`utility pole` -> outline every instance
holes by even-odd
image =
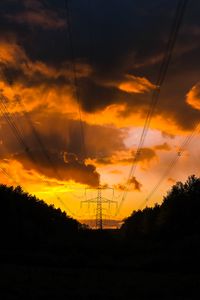
[[[96,220],[96,229],[101,230],[103,230],[104,225],[103,222],[103,211],[104,207],[103,207],[105,204],[108,205],[110,211],[111,204],[115,204],[116,206],[116,211],[118,202],[113,200],[114,196],[114,189],[112,188],[101,186],[99,185],[96,189],[92,188],[86,188],[85,193],[85,200],[81,201],[81,208],[83,204],[88,204],[88,209],[89,211],[90,204],[94,204],[96,207],[96,212],[95,216]],[[103,198],[102,191],[106,191],[104,190],[112,190],[112,200],[104,197]],[[93,198],[87,199],[87,190],[94,190],[97,192],[97,196]]]

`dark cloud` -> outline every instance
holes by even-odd
[[[140,162],[148,162],[157,157],[155,150],[154,150],[150,148],[141,148],[140,152],[137,158],[137,161]],[[133,150],[133,157],[136,153],[135,150],[134,152]]]
[[[65,20],[59,19],[55,13],[51,11],[47,12],[47,11],[36,10],[34,11],[28,11],[20,13],[14,16],[11,15],[7,15],[7,19],[11,21],[10,22],[21,24],[29,24],[33,26],[37,26],[49,29],[58,29],[66,26]]]
[[[127,138],[128,132],[128,131],[124,129],[119,129],[113,126],[99,125],[93,125],[85,124],[86,144],[88,149],[85,150],[87,150],[87,154],[89,158],[98,158],[98,159],[111,157],[115,152],[119,151],[126,150],[126,146],[124,144],[124,140],[126,136]]]
[[[119,183],[120,184],[115,184],[114,187],[115,189],[121,191],[125,191],[127,188],[127,186],[123,184]]]
[[[164,131],[161,132],[163,138],[167,139],[165,138],[170,139],[174,139],[175,137],[175,135],[168,133]]]
[[[155,82],[172,23],[176,5],[175,1],[157,0],[152,3],[146,0],[128,1],[114,1],[98,0],[89,7],[85,1],[76,0],[70,2],[70,12],[75,60],[79,63],[86,63],[91,65],[92,72],[78,79],[78,85],[81,105],[85,111],[90,112],[103,109],[111,104],[126,103],[126,109],[122,116],[127,116],[128,113],[138,112],[144,117],[149,106],[150,100],[149,90],[142,93],[127,92],[119,89],[119,84],[124,81],[127,75],[148,79],[151,83]],[[70,48],[65,23],[64,3],[56,1],[21,1],[17,0],[9,1],[2,0],[0,4],[0,27],[1,39],[6,39],[19,45],[32,63],[41,62],[58,70],[62,67],[71,70],[70,59]],[[200,23],[198,15],[200,4],[195,1],[188,6],[174,51],[167,78],[162,90],[159,103],[154,114],[167,118],[183,129],[192,129],[200,116],[200,112],[188,105],[185,100],[185,96],[198,80],[200,75],[199,67],[200,59],[199,52],[200,44],[199,33]],[[42,83],[50,86],[54,85],[60,87],[69,85],[69,78],[61,74],[55,77],[42,73],[38,71],[28,75],[20,66],[12,66],[8,64],[4,67],[4,72],[9,74],[11,82],[20,81],[26,86],[40,85]]]
[[[142,186],[142,184],[137,180],[135,176],[134,176],[132,177],[131,177],[128,183],[128,185],[120,183],[115,185],[114,186],[115,189],[122,191],[126,191],[128,187],[129,192],[130,190],[139,191],[140,193]]]
[[[111,161],[107,160],[105,160],[104,164],[110,164],[108,163],[115,164],[120,164],[131,165],[134,163],[139,163],[141,167],[145,166],[145,170],[148,165],[149,167],[150,162],[158,157],[154,148],[150,148],[144,147],[145,148],[141,148],[137,156],[136,155],[136,150],[132,150],[127,157],[128,151],[125,155],[125,153],[121,153],[119,152],[116,156],[112,157]]]
[[[22,114],[16,114],[14,120],[21,134],[23,139],[29,150],[30,156],[23,146],[19,143],[8,125],[2,117],[1,122],[0,138],[3,144],[0,158],[15,159],[21,162],[26,169],[35,169],[46,176],[59,179],[68,180],[73,180],[77,182],[88,184],[94,186],[98,184],[99,180],[99,175],[94,166],[81,160],[82,155],[81,150],[80,129],[80,125],[79,121],[71,120],[65,115],[61,115],[56,113],[52,113],[47,116],[40,111],[41,115],[36,113],[29,116],[37,133],[37,137],[30,126],[28,125],[27,120]],[[110,158],[116,151],[125,149],[123,141],[126,131],[120,130],[114,127],[91,125],[84,123],[87,155],[84,159],[90,158],[93,159],[101,159],[101,156]],[[43,148],[38,141],[38,137],[41,141]],[[34,158],[32,161],[30,155]]]
[[[127,110],[131,107],[135,106],[135,109],[142,108],[142,106],[146,107],[147,103],[146,99],[148,98],[149,91],[142,93],[131,93],[124,91],[120,90],[117,86],[107,86],[100,82],[95,82],[94,80],[85,78],[81,78],[79,81],[80,98],[83,109],[88,112],[92,112],[103,109],[107,106],[118,103],[119,104],[129,104],[129,108],[127,106]],[[121,76],[122,82],[125,78],[125,76]],[[132,109],[128,112],[132,113]]]
[[[156,150],[162,150],[167,151],[171,150],[171,148],[168,144],[168,143],[165,142],[165,143],[158,145],[157,145],[153,148]]]
[[[80,124],[79,120],[74,120],[70,119],[70,115],[50,112],[46,115],[41,106],[40,112],[36,111],[28,115],[31,122],[38,133],[47,149],[51,149],[54,151],[74,153],[78,156],[80,155],[81,145]],[[117,151],[126,150],[123,140],[128,135],[128,131],[124,129],[119,129],[113,126],[99,125],[90,125],[83,121],[87,156],[84,158],[95,158],[108,157]],[[30,147],[32,149],[38,148],[37,140],[35,139],[33,130],[29,125],[25,116],[21,113],[17,113],[13,116],[13,120],[18,127],[24,139]],[[1,119],[1,128],[0,133],[6,148],[8,148],[10,153],[20,152],[21,146],[17,143],[12,131],[3,117]]]
[[[107,157],[102,157],[104,158],[99,158],[95,159],[95,163],[97,163],[99,165],[109,165],[113,163],[111,158]]]
[[[29,152],[37,159],[33,161],[27,157],[26,153],[21,153],[13,155],[12,158],[17,160],[22,163],[23,167],[29,170],[33,169],[44,175],[49,178],[54,178],[59,180],[63,180],[67,181],[72,180],[79,183],[85,184],[90,186],[97,187],[99,183],[100,176],[97,172],[95,167],[91,164],[86,164],[82,161],[79,161],[75,154],[70,154],[70,160],[66,160],[67,153],[64,153],[65,157],[57,152],[53,153],[54,152],[48,152],[48,155],[51,159],[53,167],[45,160],[40,151],[33,151],[35,150]],[[56,168],[57,172],[54,172]]]
[[[134,176],[129,180],[129,184],[133,185],[135,190],[140,191],[141,191],[142,184],[137,180],[135,176]]]

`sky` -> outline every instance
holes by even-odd
[[[129,190],[117,215],[115,213],[115,202],[111,206],[110,213],[105,206],[105,215],[109,214],[111,218],[122,219],[131,214],[133,210],[157,203],[161,203],[163,197],[175,182],[185,180],[191,174],[199,175],[200,163],[198,159],[200,150],[199,131],[194,129],[200,120],[200,18],[200,2],[192,0],[188,1],[171,59],[165,80],[162,86],[159,99],[152,117],[147,135],[138,158],[134,175],[129,178],[129,174],[148,112],[169,35],[178,1],[170,0],[69,0],[67,9],[65,0],[1,0],[0,5],[0,133],[0,182],[9,185],[20,185],[28,192],[64,210],[69,214],[79,219],[88,219],[95,215],[94,205],[89,208],[84,202],[80,207],[80,202],[96,196],[95,188],[99,185],[114,188],[114,198],[111,190],[103,190],[104,196],[120,203],[128,185]],[[184,140],[193,133],[192,138],[183,150],[175,166],[168,172],[166,172],[172,160],[176,157]],[[165,174],[164,178],[154,194],[145,202],[152,190]]]

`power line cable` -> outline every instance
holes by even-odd
[[[31,161],[35,162],[35,159],[31,152],[29,147],[26,143],[21,134],[21,133],[12,116],[9,112],[6,106],[6,99],[2,93],[0,93],[0,111],[5,120],[8,124],[17,140],[20,145],[24,148],[25,152],[29,157],[31,160]]]
[[[62,181],[62,179],[57,168],[56,167],[54,163],[49,155],[49,154],[41,138],[32,121],[30,117],[28,112],[27,112],[25,107],[23,103],[21,102],[19,98],[16,99],[16,100],[19,105],[21,106],[23,114],[32,132],[35,139],[39,146],[44,157],[51,167],[54,173],[57,175],[58,179]]]
[[[166,49],[164,53],[158,76],[156,83],[156,87],[153,91],[149,109],[146,117],[145,122],[140,139],[136,152],[134,156],[133,161],[128,177],[126,188],[123,194],[122,199],[119,205],[118,212],[120,211],[123,204],[125,200],[129,189],[131,176],[134,176],[139,159],[145,139],[147,135],[152,117],[155,111],[155,108],[158,102],[160,94],[161,87],[166,77],[170,61],[171,61],[172,54],[180,27],[186,7],[188,0],[179,0],[176,10],[174,21],[171,29],[169,38]]]
[[[27,145],[22,136],[18,128],[15,123],[13,118],[7,109],[6,104],[7,100],[3,94],[1,92],[0,97],[0,111],[8,124],[13,132],[14,134],[14,135],[19,143],[25,150],[25,152],[34,164],[37,164],[37,162],[36,160],[30,151],[30,149]],[[55,196],[58,201],[68,210],[68,209],[61,199],[54,193]],[[50,186],[50,183],[46,180],[42,178],[41,180],[49,186]],[[3,172],[5,176],[9,177],[6,171],[2,169]],[[41,170],[40,171],[40,173],[44,173]],[[12,181],[14,181],[15,183],[15,181],[12,177]],[[39,166],[37,165],[38,169],[40,169]]]
[[[83,160],[87,157],[86,149],[85,136],[84,125],[82,119],[81,105],[78,80],[76,65],[74,48],[72,32],[71,21],[70,15],[69,2],[68,0],[64,0],[65,8],[65,12],[66,22],[68,37],[71,63],[73,76],[73,81],[75,97],[77,102],[78,108],[79,119],[80,127],[80,135],[81,141],[82,151],[81,155]]]
[[[17,185],[19,185],[14,178],[10,175],[8,173],[4,168],[0,166],[0,170],[4,175],[6,177],[11,181]]]
[[[17,125],[16,127],[15,121],[13,117],[9,112],[6,105],[7,103],[7,99],[2,92],[0,95],[0,111],[2,114],[4,118],[10,127],[19,144],[25,149],[25,152],[29,157],[34,164],[37,164],[36,160],[30,151],[30,149],[23,138],[22,134],[19,129]],[[50,157],[33,123],[28,113],[25,108],[25,107],[20,100],[18,96],[16,99],[17,103],[21,106],[23,110],[23,114],[30,127],[35,138],[41,149],[44,156],[53,169],[53,170],[60,180],[62,180]],[[58,201],[65,207],[68,212],[69,210],[71,214],[75,215],[70,211],[59,197],[54,193],[55,196]],[[3,170],[0,169],[4,174],[6,176],[9,178],[9,176],[6,171],[2,169]],[[49,182],[46,180],[42,179],[43,182],[50,186]],[[9,82],[9,78],[3,74],[6,80]],[[17,182],[12,178],[11,180],[14,182]],[[40,173],[44,173],[41,170]],[[37,167],[39,168],[38,164]]]
[[[181,156],[186,147],[189,145],[196,133],[199,131],[200,127],[200,121],[195,127],[195,128],[190,135],[188,135],[179,148],[175,157],[173,158],[172,159],[166,169],[163,173],[157,184],[155,185],[149,194],[146,198],[144,202],[142,203],[140,207],[141,207],[149,201],[150,199],[159,188],[162,183],[174,167],[177,162]]]

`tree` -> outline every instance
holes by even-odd
[[[200,219],[199,215],[200,211],[200,179],[193,175],[189,177],[185,183],[177,182],[171,189],[163,199],[163,203],[159,206],[157,205],[153,208],[145,208],[144,210],[134,211],[131,216],[127,218],[122,226],[122,230],[125,231],[128,236],[141,236],[151,236],[156,234],[162,236],[174,237],[197,233],[200,234]]]

